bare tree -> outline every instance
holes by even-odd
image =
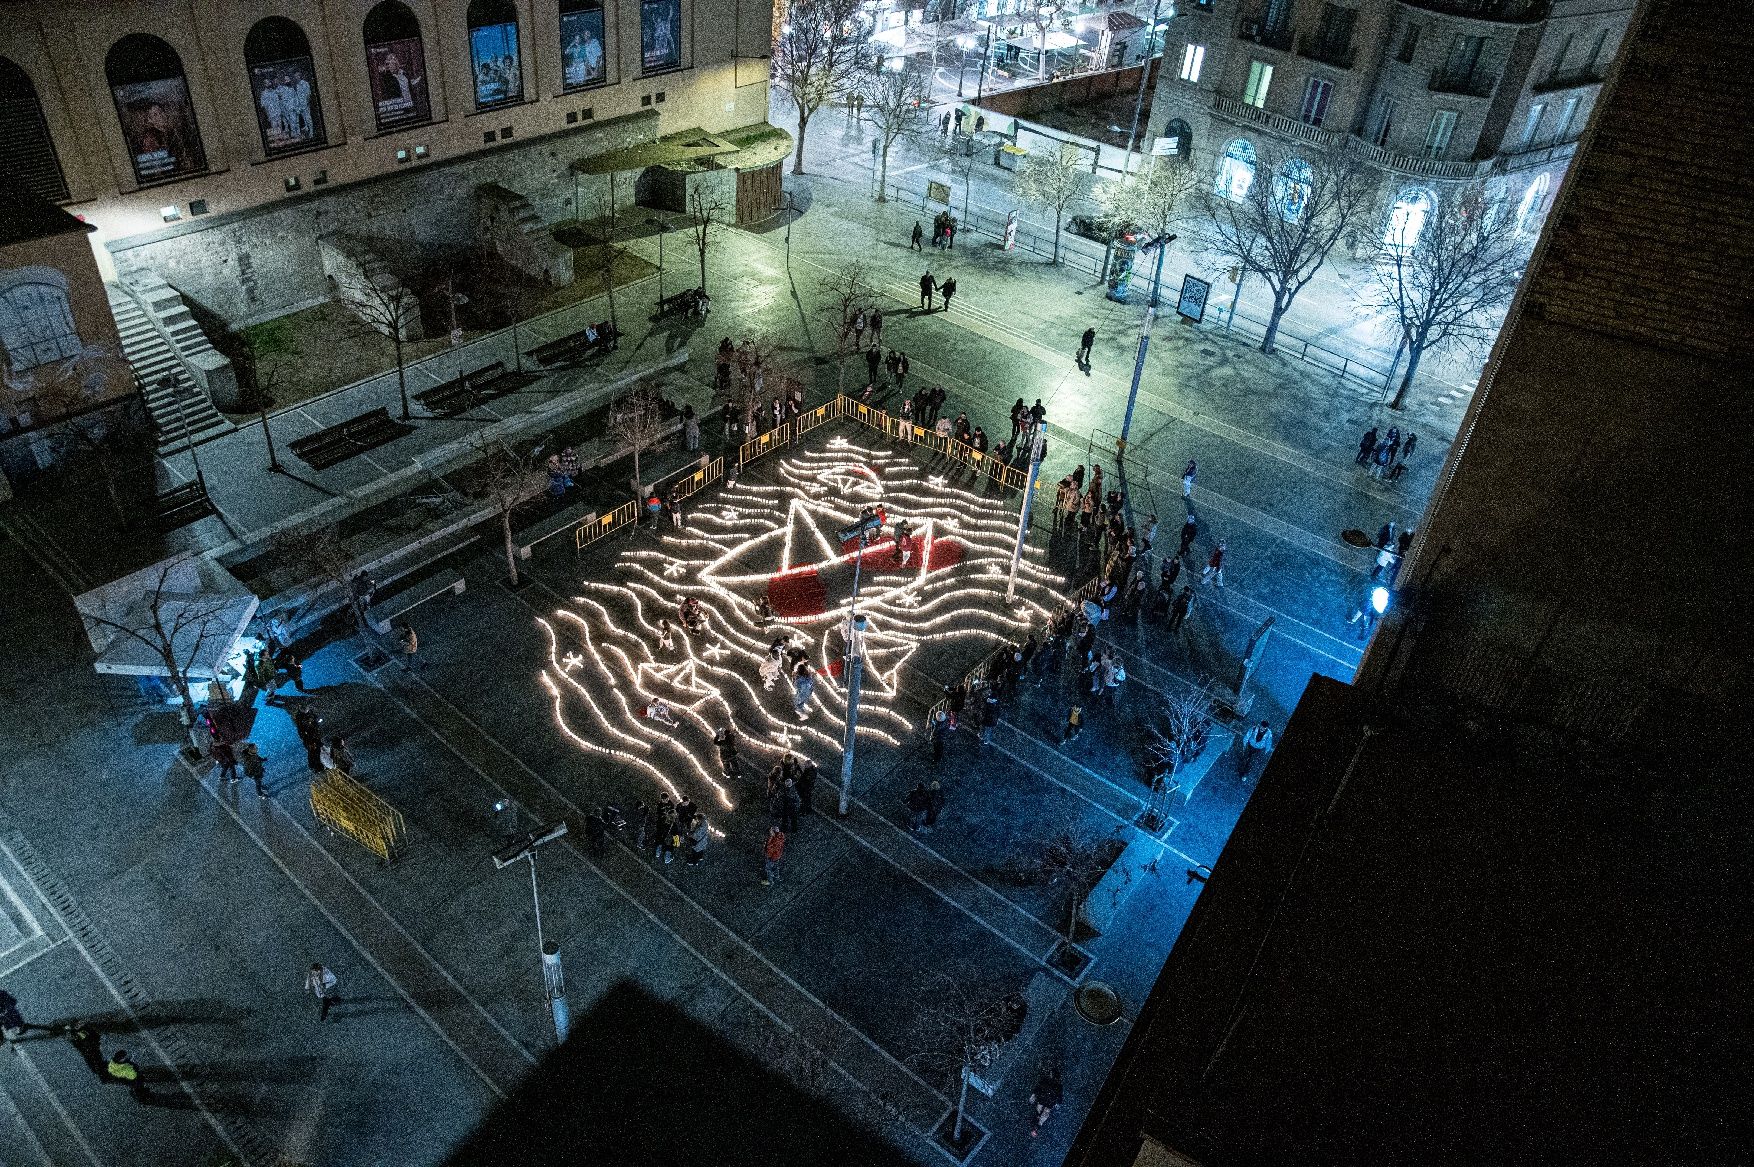
[[[1187,162],[1153,157],[1138,171],[1122,179],[1103,183],[1097,190],[1097,200],[1112,227],[1131,225],[1147,238],[1162,237],[1183,226],[1196,209],[1194,196],[1202,180],[1200,172]]]
[[[1487,199],[1483,187],[1477,183],[1437,203],[1410,247],[1404,239],[1391,239],[1376,268],[1375,306],[1395,318],[1408,362],[1390,407],[1399,410],[1402,406],[1426,350],[1452,343],[1476,346],[1489,341],[1495,330],[1494,314],[1512,299],[1528,257],[1514,215]]]
[[[144,452],[144,433],[120,420],[114,413],[107,416],[96,407],[116,397],[115,382],[129,373],[116,351],[104,345],[88,345],[63,361],[25,372],[8,369],[4,374],[6,388],[28,400],[33,413],[41,419],[59,419],[50,431],[59,456],[78,477],[94,476],[102,483],[120,529],[128,529],[131,519],[119,491],[129,455]]]
[[[808,121],[822,106],[850,88],[856,78],[869,31],[860,0],[796,0],[773,43],[772,64],[774,82],[794,105],[799,119],[793,173],[804,173],[804,148]]]
[[[1068,830],[1060,830],[1046,839],[1035,858],[1035,874],[1045,885],[1062,888],[1066,903],[1066,944],[1076,943],[1081,911],[1088,896],[1113,862],[1117,841],[1111,837],[1091,838],[1079,836]]]
[[[1178,786],[1177,776],[1181,764],[1198,758],[1207,745],[1215,720],[1215,703],[1208,683],[1197,689],[1179,688],[1165,693],[1154,722],[1147,723],[1147,749],[1153,760],[1151,787],[1146,809],[1156,825],[1146,829],[1160,829],[1166,820],[1168,798]]]
[[[969,1078],[990,1066],[1007,1040],[1014,1037],[1021,1022],[1020,995],[1002,985],[981,978],[977,970],[964,966],[931,976],[919,997],[909,1039],[916,1051],[906,1059],[957,1092],[950,1142],[961,1149]]]
[[[189,679],[190,670],[204,655],[218,651],[232,630],[225,615],[235,600],[186,590],[180,578],[199,571],[199,559],[187,553],[160,564],[143,596],[123,613],[111,615],[82,611],[84,618],[92,624],[143,645],[162,665],[182,705],[182,721],[187,728],[195,725],[197,705]]]
[[[970,134],[952,134],[947,137],[933,137],[935,161],[951,172],[963,191],[962,218],[965,222],[968,217],[971,173],[977,162],[986,158],[989,150],[1003,140],[1004,135],[995,130],[983,130]]]
[[[1265,151],[1257,158],[1251,181],[1231,183],[1208,192],[1209,247],[1239,268],[1239,280],[1251,274],[1261,277],[1273,294],[1273,305],[1260,349],[1272,354],[1280,322],[1300,291],[1310,282],[1338,244],[1353,242],[1371,212],[1377,181],[1352,152],[1336,147],[1301,156],[1286,149]]]
[[[723,202],[716,197],[707,198],[698,187],[690,194],[692,217],[690,224],[699,258],[700,280],[699,289],[705,293],[707,282],[707,256],[709,248],[726,208]]]
[[[663,397],[650,382],[641,382],[610,406],[609,433],[632,451],[634,460],[633,481],[637,492],[644,493],[644,482],[641,472],[642,453],[655,448],[663,433]]]
[[[899,58],[904,67],[897,69],[885,68],[886,62],[877,59],[863,69],[856,87],[862,98],[862,116],[872,124],[879,146],[879,177],[876,201],[886,202],[887,171],[891,150],[899,139],[916,135],[924,128],[930,114],[925,104],[930,101],[930,80],[926,75],[906,66],[907,58]]]
[[[422,319],[419,299],[404,278],[408,273],[393,270],[374,254],[362,263],[360,277],[343,286],[342,295],[345,302],[367,326],[391,340],[394,351],[402,420],[410,420],[411,414],[406,383],[405,344],[421,331]]]
[[[1060,260],[1062,226],[1065,210],[1077,199],[1084,195],[1091,172],[1091,161],[1082,147],[1062,141],[1052,153],[1031,153],[1020,167],[1014,190],[1021,200],[1053,210],[1055,226],[1052,263],[1057,264]]]
[[[1037,29],[1039,40],[1038,68],[1037,75],[1038,79],[1045,78],[1048,55],[1047,36],[1060,12],[1059,4],[1050,3],[1031,8],[1030,16]]]
[[[492,506],[500,522],[503,546],[508,568],[508,583],[515,588],[521,581],[518,565],[517,547],[513,534],[512,520],[516,511],[542,493],[547,485],[547,472],[535,462],[533,456],[519,455],[500,441],[478,441],[472,443],[481,456],[475,466],[470,494]]]
[[[740,418],[745,435],[753,431],[758,413],[770,398],[802,397],[809,386],[809,380],[794,361],[788,359],[780,342],[767,335],[757,334],[749,338],[733,352],[733,380],[724,397],[729,416]]]
[[[313,581],[316,589],[334,588],[341,596],[358,633],[366,637],[372,630],[369,614],[370,587],[366,583],[357,557],[343,541],[337,528],[332,525],[313,530],[279,535],[271,540],[276,552],[286,560],[302,581]]]
[[[845,358],[857,349],[859,334],[855,321],[869,306],[874,294],[862,262],[854,259],[840,266],[821,279],[819,289],[826,301],[821,310],[829,321],[835,343],[835,356],[838,391],[845,392],[844,377]]]

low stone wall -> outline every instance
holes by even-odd
[[[477,188],[475,194],[476,236],[509,265],[529,278],[554,286],[570,285],[574,278],[574,250],[558,242],[528,199],[496,183],[487,183]]]
[[[345,235],[331,235],[317,241],[325,276],[336,298],[371,328],[388,337],[399,334],[402,341],[416,341],[425,336],[419,300],[388,267],[375,243],[366,239]]]

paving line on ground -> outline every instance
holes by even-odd
[[[118,1006],[135,1022],[140,1039],[146,1042],[227,1149],[244,1164],[262,1160],[247,1153],[225,1124],[221,1122],[182,1073],[167,1044],[182,1044],[173,1027],[159,1027],[170,1031],[164,1041],[141,1021],[134,1002],[147,1003],[151,999],[138,986],[73,896],[16,831],[0,837],[0,852],[32,882],[38,894],[66,933],[69,941]],[[248,1123],[243,1141],[255,1144],[268,1142],[253,1123]],[[105,960],[119,971],[114,976],[102,966]],[[117,980],[125,977],[130,993]]]
[[[195,778],[200,787],[362,957],[497,1097],[504,1099],[508,1093],[462,1047],[430,1011],[420,1004],[403,984],[385,968],[368,947],[288,865],[205,778]],[[401,924],[398,920],[347,871],[299,822],[271,799],[265,799],[269,813],[277,813],[365,900],[382,915],[389,924],[508,1044],[528,1064],[535,1065],[537,1058],[497,1022]]]
[[[71,1115],[27,1051],[14,1044],[14,1052],[56,1114],[69,1135],[78,1146],[88,1162],[95,1167],[107,1167],[74,1122]],[[5,1091],[0,1088],[0,1098],[14,1117],[15,1128],[24,1131],[45,1167],[66,1167],[66,1164],[57,1164],[25,1119],[23,1114]]]
[[[945,1095],[880,1046],[859,1028],[773,963],[755,947],[680,888],[638,863],[641,872],[690,908],[695,913],[799,995],[939,1102],[946,1101]],[[732,976],[671,927],[567,838],[559,843],[615,892],[773,1022],[802,1042],[802,1034]],[[419,682],[433,700],[445,706],[451,714],[470,726],[481,740],[512,763],[581,820],[586,812],[570,796],[560,791],[423,679]],[[374,677],[373,684],[471,770],[492,789],[512,799],[513,793],[493,778],[445,737],[439,729]],[[878,1098],[870,1086],[829,1057],[828,1062],[855,1085]]]

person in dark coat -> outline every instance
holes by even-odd
[[[929,792],[923,782],[917,784],[906,796],[905,803],[910,815],[909,830],[919,831],[925,824],[930,802]]]
[[[909,247],[913,250],[919,251],[923,251],[922,245],[923,231],[921,223],[917,219],[912,228]]]
[[[941,284],[939,290],[943,298],[943,310],[947,312],[951,304],[952,299],[956,292],[957,284],[955,277],[950,277]]]
[[[1081,334],[1080,343],[1075,363],[1081,367],[1089,364],[1096,333],[1094,327],[1089,327]]]
[[[1358,466],[1367,466],[1375,452],[1378,441],[1378,430],[1373,426],[1361,437],[1355,462]]]
[[[1180,535],[1180,543],[1178,551],[1178,557],[1186,557],[1198,534],[1198,524],[1196,516],[1190,513],[1187,517]]]
[[[306,750],[308,768],[314,772],[322,772],[321,752],[323,744],[322,722],[311,703],[305,701],[293,714],[294,729]]]
[[[940,784],[937,780],[933,780],[928,787],[924,825],[922,829],[928,831],[934,827],[945,805],[946,799]]]
[[[1171,606],[1169,625],[1169,632],[1176,632],[1181,628],[1195,603],[1195,599],[1191,586],[1184,585]]]
[[[818,764],[812,759],[806,758],[800,770],[795,784],[800,799],[799,812],[805,814],[814,814],[813,796],[819,777]]]
[[[881,363],[881,351],[874,347],[867,350],[865,355],[868,371],[868,382],[875,385],[879,379],[879,371]]]
[[[923,273],[919,280],[920,298],[920,306],[929,312],[933,309],[933,296],[937,288],[937,284],[929,271]]]

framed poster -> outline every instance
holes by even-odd
[[[1177,308],[1178,315],[1197,323],[1202,320],[1210,289],[1210,283],[1200,278],[1185,274]]]
[[[429,94],[425,74],[423,45],[420,38],[414,37],[366,45],[366,50],[372,85],[377,124],[380,131],[429,121],[431,116]]]
[[[559,17],[563,75],[563,88],[570,91],[603,82],[607,78],[604,45],[604,16],[600,4],[587,7],[569,8],[563,7]]]
[[[641,26],[642,70],[649,72],[677,67],[680,63],[680,0],[641,0]]]
[[[930,201],[936,201],[948,204],[950,200],[950,189],[947,183],[928,180],[926,197]]]
[[[476,107],[485,108],[519,102],[523,97],[517,26],[513,22],[470,28],[469,32]]]
[[[251,65],[250,77],[260,131],[266,154],[273,156],[321,144],[326,140],[312,59],[308,55],[287,60]]]
[[[128,153],[138,182],[146,185],[205,170],[206,163],[186,78],[178,76],[158,80],[135,82],[113,86],[112,92]]]

